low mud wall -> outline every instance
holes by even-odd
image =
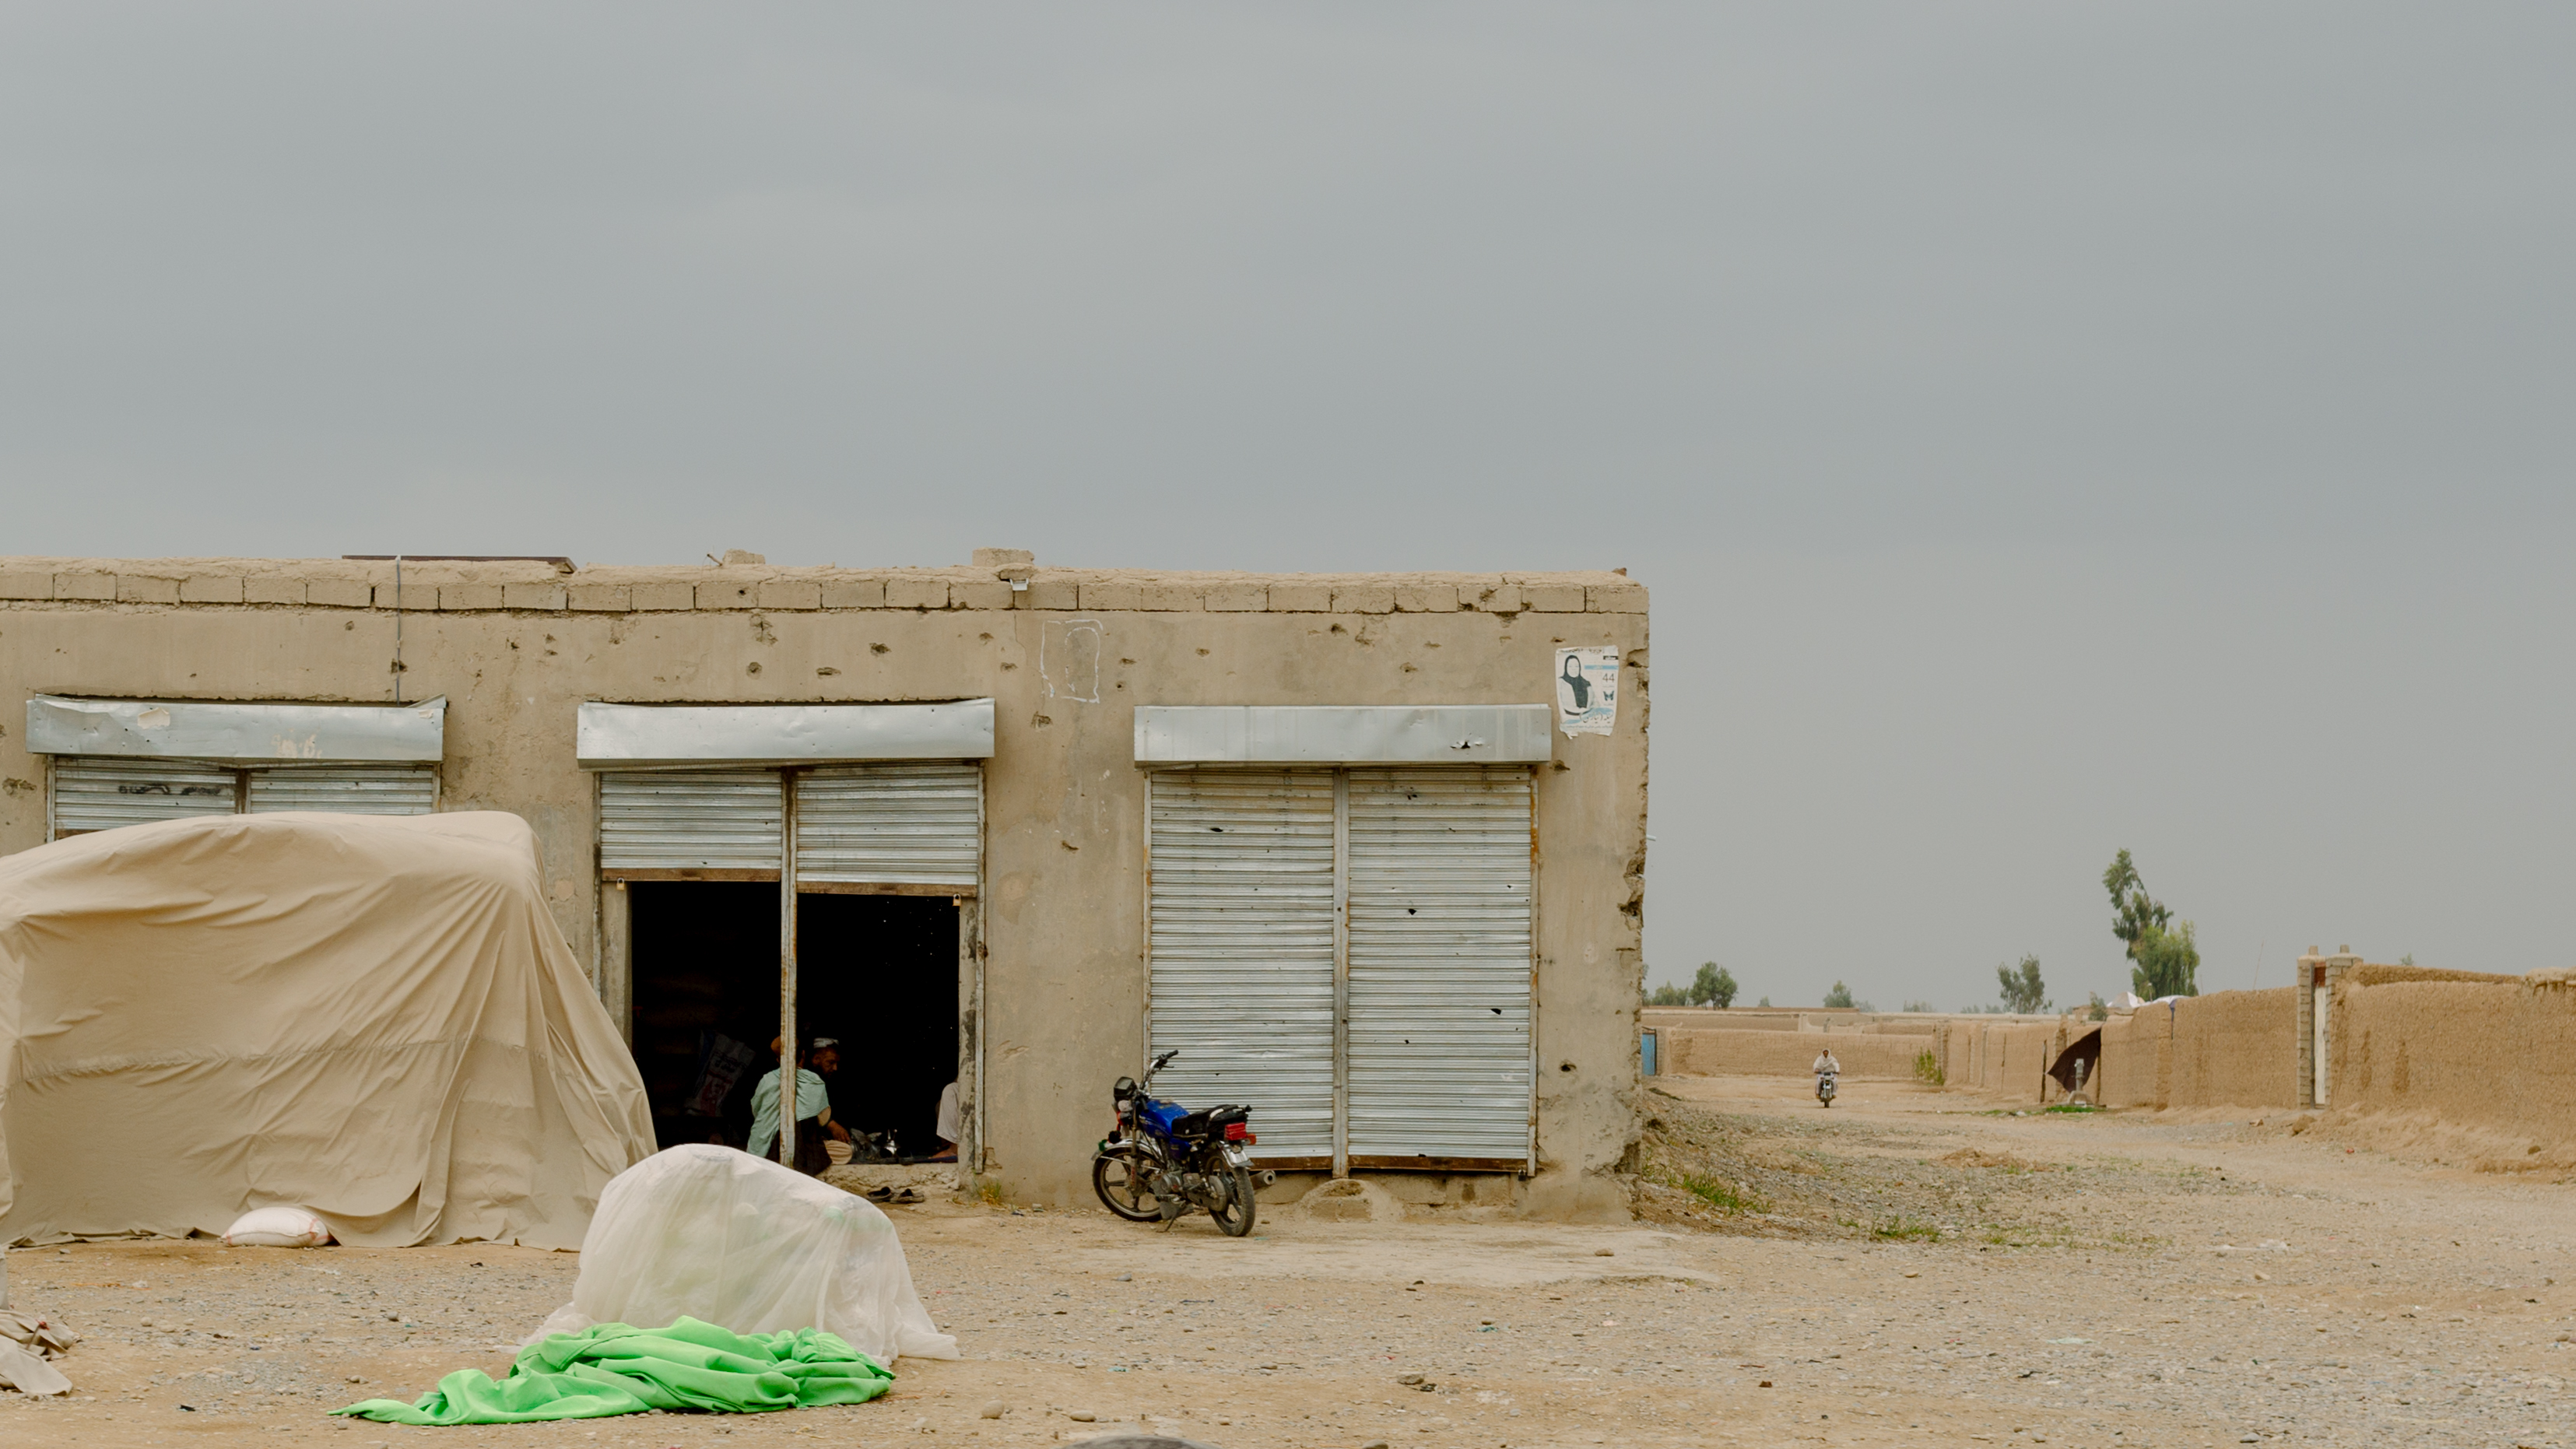
[[[2490,1166],[2536,1166],[2564,1161],[2576,1147],[2576,979],[2567,971],[2547,971],[2517,978],[2363,966],[2338,984],[2330,1022],[2328,1109],[2337,1122],[2387,1118],[2385,1125],[2445,1129]]]
[[[1802,1030],[1800,1015],[1795,1012],[1742,1009],[1647,1007],[1640,1011],[1641,1024],[1661,1031],[1748,1030],[1795,1032]]]
[[[2151,1006],[2129,1014],[2114,1016],[2101,1024],[2103,1053],[2098,1074],[2099,1105],[2110,1107],[2162,1107],[2169,1094],[2173,1062],[2175,1010],[2162,1006]]]
[[[2063,1096],[2046,1072],[2076,1032],[2067,1022],[2009,1022],[1988,1023],[1952,1022],[1942,1034],[1942,1062],[1946,1084],[2004,1097],[2008,1101],[2040,1103],[2057,1100]]]
[[[1669,1074],[1807,1076],[1819,1050],[1829,1046],[1848,1078],[1913,1079],[1917,1058],[1929,1045],[1930,1037],[1835,1033],[1831,1035],[1760,1030],[1698,1030],[1658,1028],[1660,1072]]]
[[[2295,1109],[2299,1104],[2296,988],[2286,987],[2264,990],[2219,992],[2170,1004],[2172,1041],[2168,1091],[2160,1105],[2171,1107],[2230,1107]]]

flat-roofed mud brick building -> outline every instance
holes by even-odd
[[[1183,1102],[1247,1101],[1277,1197],[1330,1172],[1378,1177],[1403,1198],[1565,1218],[1624,1214],[1612,1170],[1634,1138],[1647,757],[1647,590],[1618,573],[1323,575],[1180,574],[1045,568],[1020,551],[986,550],[958,569],[781,568],[738,553],[719,566],[613,568],[544,560],[0,560],[0,850],[180,815],[279,810],[508,810],[534,826],[556,916],[633,1045],[665,1144],[723,1135],[790,1010],[795,1032],[843,1043],[836,1115],[925,1156],[945,1087],[957,1084],[963,1174],[1042,1202],[1082,1199],[1112,1080],[1164,1048],[1183,1053],[1158,1084]]]

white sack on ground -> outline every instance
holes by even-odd
[[[573,1302],[547,1319],[543,1332],[576,1332],[602,1321],[658,1327],[686,1315],[744,1334],[822,1328],[889,1366],[897,1357],[958,1358],[954,1337],[938,1332],[916,1291],[892,1222],[871,1203],[785,1167],[727,1147],[696,1144],[668,1148],[609,1182],[584,1240]]]
[[[319,1217],[299,1208],[270,1207],[251,1210],[234,1221],[220,1237],[225,1246],[317,1247],[326,1245],[330,1239],[328,1228]]]
[[[383,1247],[482,1239],[568,1249],[578,1243],[606,1181],[654,1148],[646,1094],[632,1059],[547,909],[532,831],[513,814],[477,812],[398,818],[289,813],[204,818],[106,830],[0,858],[0,1242],[51,1241],[75,1235],[220,1233],[248,1208],[297,1205],[319,1214],[342,1244]]]

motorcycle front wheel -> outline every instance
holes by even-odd
[[[1249,1168],[1232,1168],[1229,1200],[1225,1211],[1211,1210],[1211,1216],[1227,1236],[1244,1237],[1252,1231],[1257,1214],[1257,1205],[1254,1197],[1255,1179]]]
[[[1130,1144],[1110,1147],[1095,1159],[1092,1175],[1096,1194],[1107,1209],[1125,1221],[1152,1222],[1161,1219],[1160,1202],[1148,1186],[1147,1165],[1143,1154]]]

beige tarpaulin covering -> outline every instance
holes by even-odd
[[[516,815],[476,812],[400,818],[284,813],[179,820],[83,835],[0,859],[0,1244],[126,1233],[219,1233],[246,1208],[286,1204],[314,1210],[344,1243],[381,1246],[481,1240],[576,1248],[606,1181],[655,1149],[644,1089],[627,1050],[545,906],[532,832]]]

